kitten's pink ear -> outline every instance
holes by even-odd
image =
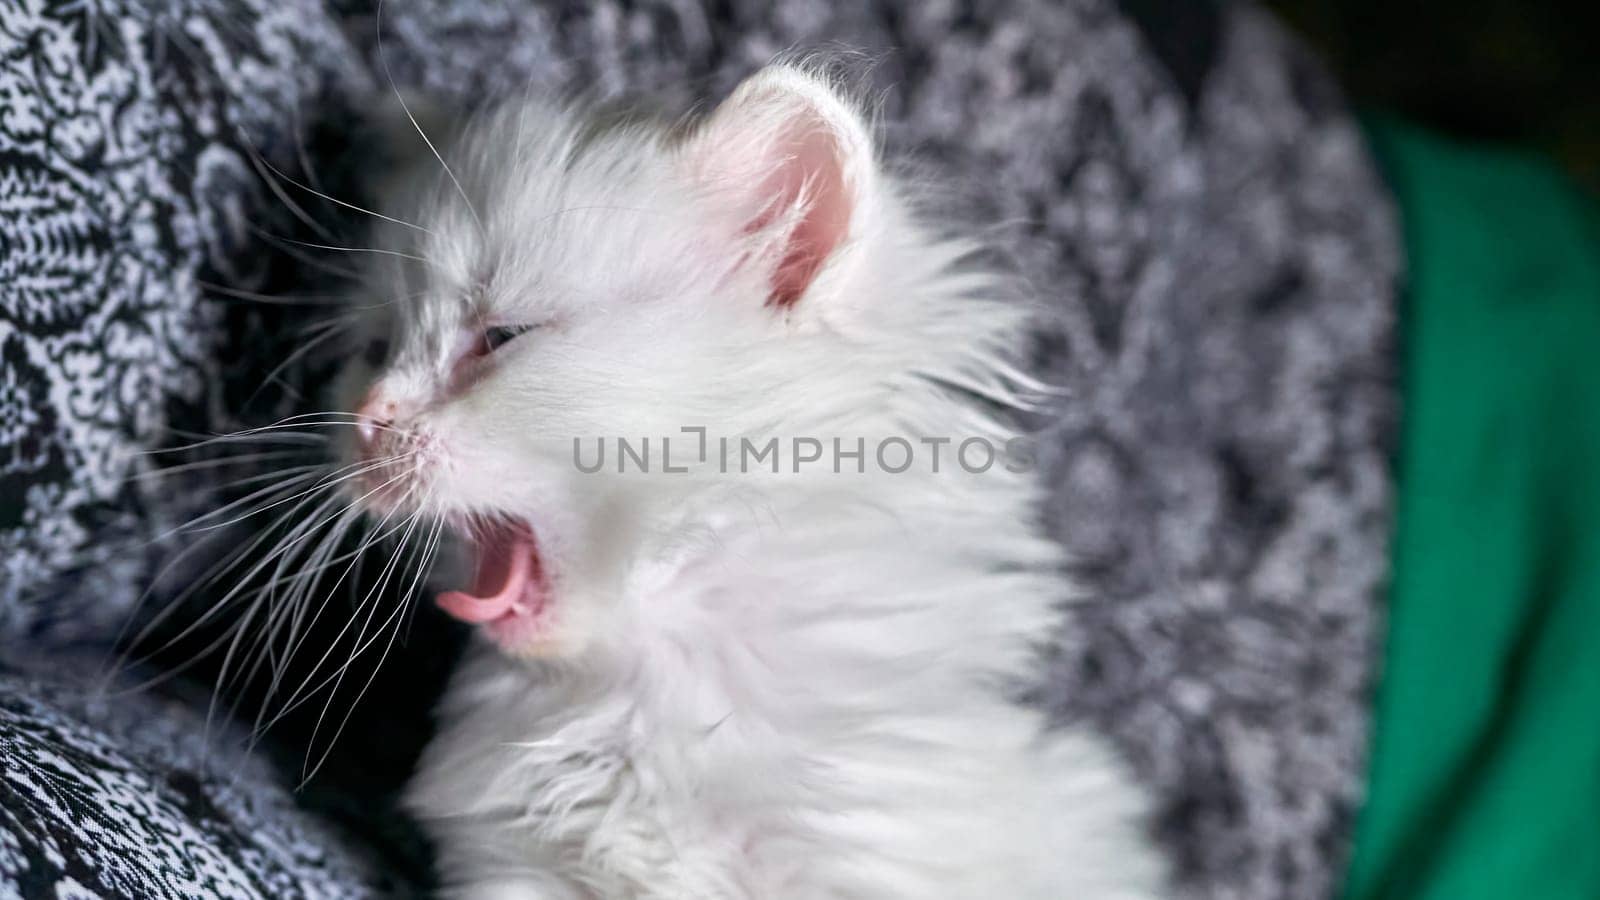
[[[741,263],[764,266],[770,287],[769,306],[788,307],[798,303],[853,234],[859,233],[875,174],[874,150],[861,115],[823,79],[798,68],[776,64],[746,79],[685,145],[692,177],[726,208],[741,231]]]

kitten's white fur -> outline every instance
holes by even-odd
[[[1045,900],[1156,897],[1162,870],[1142,830],[1143,801],[1108,751],[1084,733],[1046,729],[1041,714],[1012,700],[1070,595],[1058,549],[1036,527],[1034,478],[999,465],[972,475],[946,455],[935,473],[918,438],[983,436],[1000,446],[1014,433],[979,397],[1012,398],[1019,380],[1008,361],[1021,342],[1026,315],[973,259],[974,245],[938,235],[916,216],[905,188],[879,166],[867,124],[826,79],[802,67],[774,66],[757,74],[693,131],[645,123],[596,125],[582,113],[529,101],[508,105],[465,129],[445,155],[453,174],[398,183],[396,214],[422,228],[392,227],[387,237],[428,262],[383,257],[371,285],[397,347],[377,383],[398,405],[412,503],[444,515],[500,513],[532,523],[556,588],[548,633],[510,654],[479,640],[455,678],[407,802],[438,839],[446,890],[461,897],[556,898]],[[572,439],[673,436],[673,465],[692,461],[683,425],[708,427],[714,459],[677,476],[652,474],[582,474],[574,464]],[[495,351],[492,369],[465,389],[448,387],[461,340],[486,322],[550,324]],[[775,306],[774,275],[816,209],[847,215],[822,224],[822,267],[800,277],[802,294]],[[721,475],[714,457],[717,436],[783,439],[782,471]],[[795,435],[868,446],[867,475],[821,463],[794,474],[786,443]],[[912,440],[920,461],[902,474],[875,473],[874,442],[890,435]],[[774,199],[783,167],[810,166]]]

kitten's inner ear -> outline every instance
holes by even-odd
[[[873,152],[861,117],[824,82],[800,70],[780,66],[768,68],[746,80],[713,114],[689,145],[689,160],[696,177],[717,196],[730,199],[743,231],[745,263],[764,266],[770,287],[768,305],[787,308],[799,302],[860,221],[864,195],[872,177]]]

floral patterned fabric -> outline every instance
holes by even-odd
[[[222,363],[232,342],[225,303],[207,297],[205,283],[249,287],[260,278],[261,239],[251,220],[267,202],[253,154],[283,159],[307,117],[330,114],[333,95],[370,85],[351,60],[335,21],[314,0],[15,0],[0,5],[0,548],[0,627],[50,640],[115,633],[148,578],[151,558],[138,549],[161,525],[189,517],[196,505],[135,475],[153,465],[146,452],[168,437],[167,426],[206,430],[222,417],[197,408],[217,403]]]
[[[349,851],[325,824],[297,809],[287,784],[260,759],[242,753],[237,735],[226,727],[206,738],[205,705],[160,697],[150,692],[92,698],[81,683],[61,684],[11,671],[0,677],[0,896],[71,898],[100,897],[278,898],[300,900],[396,896],[400,892],[375,863]]]

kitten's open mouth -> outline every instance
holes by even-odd
[[[521,522],[474,530],[466,539],[472,556],[472,583],[469,589],[441,592],[435,601],[448,615],[468,623],[483,626],[491,638],[509,650],[537,636],[549,602],[549,585],[533,530]]]

